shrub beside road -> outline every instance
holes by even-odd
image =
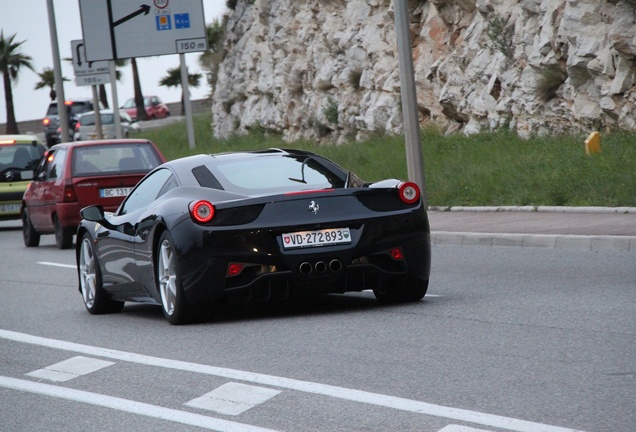
[[[526,140],[508,132],[483,133],[467,137],[462,135],[445,135],[431,127],[423,131],[422,136],[428,204],[432,206],[575,206],[636,207],[636,135],[628,133],[609,133],[601,135],[601,153],[586,155],[584,142],[587,136],[563,136],[537,137]],[[196,149],[189,150],[184,122],[144,131],[137,135],[155,141],[169,160],[191,154],[260,149],[275,147],[301,148],[323,154],[355,172],[365,180],[372,181],[390,177],[407,178],[404,138],[397,136],[375,136],[364,141],[341,145],[306,142],[285,143],[280,136],[260,130],[253,131],[248,135],[219,140],[212,136],[209,114],[199,114],[194,118]]]

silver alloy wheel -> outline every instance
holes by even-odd
[[[173,315],[175,308],[177,292],[175,265],[175,257],[169,241],[165,238],[160,246],[157,267],[157,275],[159,283],[159,287],[163,308],[167,315]]]
[[[95,299],[96,289],[95,260],[92,247],[89,238],[84,238],[81,245],[79,260],[80,282],[81,290],[85,305],[89,309],[93,307]]]

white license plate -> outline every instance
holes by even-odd
[[[351,237],[349,228],[338,228],[334,229],[328,229],[312,231],[306,231],[290,233],[282,234],[283,246],[286,249],[315,246],[320,246],[338,244],[344,244],[351,243]]]
[[[132,189],[132,187],[124,187],[120,188],[110,188],[100,189],[100,197],[104,198],[117,197],[127,196],[130,192]]]
[[[18,212],[20,209],[20,205],[21,204],[18,203],[14,204],[4,204],[0,205],[0,213],[11,213]]]

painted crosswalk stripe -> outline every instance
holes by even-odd
[[[0,387],[6,388],[79,402],[144,416],[221,432],[276,432],[275,430],[211,417],[130,400],[79,390],[7,377],[0,375]]]
[[[44,379],[57,382],[63,382],[68,381],[77,377],[91,373],[114,364],[113,362],[79,356],[77,356],[69,359],[26,374],[29,377]]]
[[[280,391],[272,389],[232,382],[225,384],[202,396],[194,399],[186,403],[187,406],[216,412],[227,415],[238,415],[251,408],[265,402],[280,393]]]

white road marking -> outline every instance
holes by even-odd
[[[573,429],[554,426],[496,415],[432,404],[424,402],[375,393],[263,374],[168,359],[85,345],[0,329],[0,337],[5,339],[79,353],[146,365],[221,377],[263,385],[288,389],[400,410],[445,418],[520,432],[580,432]]]
[[[441,432],[492,432],[485,430],[481,429],[477,429],[465,426],[455,425],[449,425],[438,431]]]
[[[63,382],[98,370],[116,364],[112,362],[96,359],[79,356],[72,358],[26,374],[28,376],[58,382]]]
[[[223,432],[277,432],[274,430],[225,420],[173,409],[105,395],[41,383],[0,376],[0,387],[44,395],[113,409],[130,413],[208,429]]]
[[[71,265],[58,263],[50,262],[37,262],[37,263],[42,265],[59,267],[76,269],[78,267],[75,265]]]
[[[265,402],[280,393],[282,391],[267,388],[259,387],[239,383],[229,382],[202,396],[194,399],[186,403],[187,406],[213,411],[227,415],[238,415],[257,405]]]

